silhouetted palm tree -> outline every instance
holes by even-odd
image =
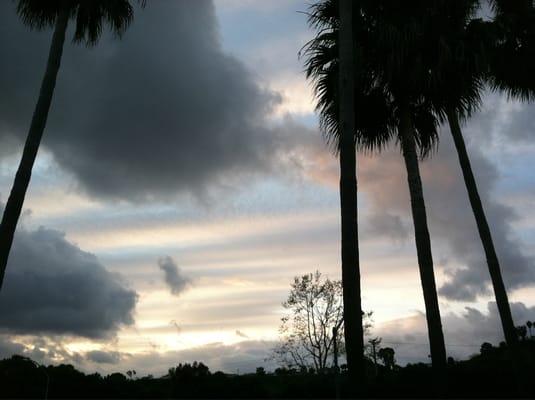
[[[505,92],[508,96],[525,101],[532,101],[535,97],[535,75],[533,71],[535,67],[535,13],[532,0],[490,0],[496,14],[491,26],[490,36],[482,30],[478,30],[479,40],[475,47],[472,45],[465,54],[473,55],[479,51],[478,46],[483,46],[486,53],[484,62],[475,63],[477,73],[481,77],[481,71],[477,71],[477,67],[491,68],[483,72],[483,76],[494,90]],[[465,146],[458,118],[459,113],[450,108],[447,113],[450,126],[457,150],[470,200],[484,249],[504,333],[507,344],[514,345],[518,340],[517,330],[514,325],[507,293],[502,276],[499,262],[488,223],[484,211]],[[455,77],[466,86],[469,86],[473,76],[459,74]]]
[[[338,0],[341,13],[339,35],[339,49],[340,71],[338,84],[340,97],[339,117],[340,125],[339,159],[340,167],[341,237],[341,252],[345,339],[347,363],[350,374],[364,379],[364,353],[360,276],[358,241],[356,157],[354,142],[355,109],[354,86],[354,76],[353,72],[355,63],[353,25],[353,0]]]
[[[439,85],[437,96],[444,103],[438,105],[445,113],[457,152],[465,184],[481,241],[484,249],[506,342],[511,346],[517,341],[517,337],[506,290],[502,276],[500,266],[490,230],[469,158],[461,128],[460,119],[467,119],[480,105],[482,92],[488,79],[488,54],[494,45],[494,36],[488,34],[490,23],[473,18],[479,4],[478,0],[461,0],[449,3],[457,17],[456,24],[444,19],[444,24],[441,28],[442,57],[439,61],[440,65],[435,68],[443,85]]]
[[[489,78],[489,57],[497,41],[495,24],[473,18],[480,4],[480,0],[457,0],[444,4],[444,14],[455,18],[439,18],[433,21],[433,27],[438,36],[432,39],[441,46],[435,46],[435,50],[425,54],[434,86],[429,94],[438,115],[444,115],[448,121],[457,152],[469,198],[485,253],[506,340],[510,346],[518,340],[500,267],[491,234],[473,172],[462,133],[460,121],[468,119],[481,103],[481,94]]]
[[[30,182],[32,170],[38,151],[50,108],[60,66],[68,23],[71,19],[75,21],[75,31],[73,40],[77,43],[84,43],[89,46],[97,43],[102,33],[104,25],[108,25],[115,34],[120,37],[125,31],[133,19],[133,7],[130,0],[18,0],[17,11],[23,22],[33,29],[43,29],[54,26],[54,30],[45,74],[43,78],[39,96],[34,112],[21,159],[9,197],[5,206],[0,227],[0,289],[3,283],[6,267],[16,228],[22,209],[26,192]]]
[[[446,364],[446,355],[433,267],[432,254],[418,160],[418,155],[425,156],[435,147],[438,139],[437,132],[439,121],[433,107],[423,94],[429,92],[429,80],[427,76],[427,66],[422,63],[420,55],[416,51],[420,50],[424,29],[422,24],[431,13],[440,14],[435,8],[440,1],[385,2],[369,0],[359,2],[361,8],[357,14],[356,51],[358,55],[355,71],[356,79],[355,93],[358,106],[365,105],[366,111],[360,108],[355,124],[355,144],[364,149],[380,149],[393,137],[400,143],[406,165],[415,233],[419,267],[424,297],[433,365],[440,368]],[[318,34],[305,48],[307,75],[314,82],[321,125],[331,143],[339,145],[339,128],[337,121],[338,94],[333,83],[338,70],[336,55],[336,32],[338,28],[336,2],[326,0],[312,7],[310,17],[312,25],[318,27]],[[379,115],[385,118],[376,119]]]
[[[527,328],[525,325],[521,325],[516,327],[517,334],[522,341],[526,340],[528,331],[527,332]]]

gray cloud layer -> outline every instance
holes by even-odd
[[[85,252],[67,241],[61,232],[42,228],[30,232],[22,228],[18,230],[11,254],[3,287],[0,293],[0,330],[8,333],[36,335],[41,334],[70,335],[94,338],[111,338],[122,325],[129,325],[133,323],[133,314],[137,299],[137,293],[127,288],[119,277],[107,271],[93,254]]]
[[[489,273],[485,257],[460,171],[456,154],[449,138],[450,133],[446,128],[443,133],[449,137],[441,143],[444,148],[435,165],[431,162],[431,174],[426,183],[426,195],[432,209],[433,224],[432,229],[450,244],[450,255],[446,264],[449,281],[440,289],[440,293],[449,299],[464,300],[475,300],[477,296],[493,293],[489,285]],[[535,284],[535,275],[533,259],[527,255],[512,225],[518,217],[511,206],[504,205],[509,193],[495,190],[500,176],[499,168],[485,153],[490,151],[490,146],[486,149],[480,144],[486,142],[486,132],[481,129],[486,125],[482,120],[487,118],[490,112],[483,112],[465,128],[465,135],[470,145],[469,150],[480,193],[491,229],[497,253],[500,260],[505,282],[509,290],[529,286]],[[504,127],[500,137],[508,137],[509,132],[520,132],[521,120],[513,119],[508,129]],[[528,113],[530,109],[524,109],[524,114]],[[472,139],[480,135],[477,141]]]
[[[266,115],[280,100],[278,95],[259,87],[252,75],[238,59],[224,53],[221,47],[213,3],[208,0],[150,2],[145,10],[137,12],[135,22],[120,42],[107,34],[95,49],[76,47],[67,42],[57,88],[44,141],[62,167],[73,173],[83,188],[93,195],[130,200],[148,199],[183,191],[202,195],[209,186],[225,187],[238,177],[270,169],[281,138],[277,133],[266,127]],[[0,38],[0,49],[5,58],[0,67],[0,137],[21,139],[25,136],[44,69],[51,32],[31,33],[17,20],[12,2],[1,2],[0,7],[0,25],[3,33]]]
[[[116,364],[120,362],[123,356],[120,352],[113,351],[109,351],[95,350],[94,351],[90,351],[85,354],[86,360],[99,364]]]
[[[504,340],[500,320],[495,302],[488,302],[486,312],[482,312],[474,308],[466,307],[463,314],[450,313],[443,315],[443,324],[448,355],[458,359],[466,358],[473,354],[479,353],[480,347],[483,342],[489,342],[496,346]],[[397,360],[403,364],[409,362],[426,361],[429,350],[425,317],[423,313],[414,316],[393,321],[383,325],[373,333],[383,337],[383,346],[395,347]],[[535,307],[528,307],[522,303],[511,303],[511,308],[516,324],[523,325],[526,321],[535,319]]]
[[[158,260],[158,265],[160,269],[164,272],[164,280],[173,295],[178,295],[182,293],[187,287],[190,283],[190,279],[184,276],[182,272],[174,260],[171,257],[167,256]]]

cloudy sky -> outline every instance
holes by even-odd
[[[107,34],[95,49],[67,43],[51,113],[0,296],[0,357],[19,352],[41,362],[69,362],[86,371],[125,371],[134,367],[140,374],[160,374],[179,362],[202,360],[214,370],[248,371],[257,366],[273,367],[266,360],[277,336],[282,306],[293,276],[319,270],[331,278],[340,278],[337,162],[320,137],[312,96],[296,54],[313,34],[306,27],[307,0],[262,1],[252,0],[160,0],[137,12],[135,22],[121,41]],[[359,156],[360,243],[364,308],[374,312],[374,335],[382,336],[384,343],[395,348],[399,362],[427,361],[428,349],[404,167],[398,149],[393,146],[381,155]],[[512,102],[498,94],[488,93],[484,108],[464,129],[518,324],[535,318],[535,249],[535,176],[532,171],[535,106]],[[447,127],[443,127],[439,151],[423,163],[422,170],[448,352],[456,358],[476,353],[482,341],[502,341],[486,265]],[[51,32],[30,32],[18,21],[12,0],[0,0],[0,112],[0,202],[4,202],[9,192],[44,70]]]

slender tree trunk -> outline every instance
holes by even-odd
[[[498,309],[506,341],[508,345],[512,346],[518,341],[509,303],[506,289],[504,284],[498,259],[492,237],[474,176],[462,133],[457,113],[452,109],[448,109],[447,115],[452,135],[454,140],[466,187],[476,222],[478,230],[484,249]]]
[[[419,164],[412,123],[408,109],[402,111],[400,129],[402,149],[406,167],[410,194],[419,269],[424,298],[432,363],[434,369],[440,370],[446,366],[446,353],[434,273],[430,236],[428,229],[426,211],[421,179],[419,169]]]
[[[340,174],[341,224],[341,252],[345,337],[348,371],[354,377],[364,379],[364,353],[362,318],[358,240],[357,199],[356,159],[356,151],[354,137],[355,132],[354,63],[353,20],[353,0],[339,0],[340,12],[340,35],[339,39],[340,55],[340,85],[339,89],[340,117]]]
[[[333,363],[335,378],[335,398],[338,399],[340,398],[340,381],[339,377],[338,354],[338,327],[336,326],[332,328],[333,342]]]
[[[0,227],[0,290],[3,283],[6,268],[16,228],[22,209],[26,192],[30,182],[32,170],[46,124],[60,66],[68,21],[68,13],[66,11],[59,15],[57,19],[50,49],[47,67],[42,83],[38,100],[33,115],[29,132],[24,147],[22,156],[8,200],[5,207]]]

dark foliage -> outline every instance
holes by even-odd
[[[133,20],[134,12],[133,6],[129,0],[18,0],[17,12],[25,24],[34,29],[43,29],[54,26],[59,15],[63,12],[68,12],[70,19],[74,20],[76,25],[73,41],[82,42],[88,45],[95,45],[102,34],[103,28],[107,24],[113,33],[120,37],[126,30]],[[140,0],[139,2],[143,7],[147,0]]]
[[[203,363],[183,364],[171,369],[168,375],[158,378],[150,376],[132,379],[121,373],[116,373],[106,376],[82,373],[70,365],[48,366],[39,366],[30,359],[18,356],[0,361],[0,398],[44,398],[48,376],[49,382],[48,398],[334,398],[336,376],[333,369],[319,374],[312,371],[281,368],[270,374],[260,368],[253,374],[233,375],[219,372],[211,373]],[[504,398],[519,397],[517,377],[512,374],[510,353],[504,343],[497,347],[485,342],[478,354],[465,361],[449,360],[447,371],[448,386],[445,396],[450,397]],[[358,386],[358,395],[365,398],[393,397],[398,398],[429,397],[434,395],[433,374],[429,365],[421,363],[408,365],[404,367],[379,365],[377,370],[368,362],[368,384]],[[523,357],[523,367],[532,371],[535,365],[535,341],[527,339],[519,344]],[[339,378],[342,396],[355,387],[354,382],[349,382],[343,368]],[[524,396],[533,397],[535,393],[535,382],[527,382],[527,392]]]

